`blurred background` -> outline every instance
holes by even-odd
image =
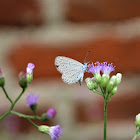
[[[87,52],[91,51],[87,58],[87,62],[93,63],[97,61],[102,62],[106,61],[115,65],[116,69],[112,74],[119,72],[123,74],[122,82],[119,86],[117,94],[113,96],[108,105],[108,119],[107,130],[108,140],[125,140],[132,139],[136,131],[135,124],[135,117],[140,111],[139,105],[140,99],[140,13],[140,0],[80,0],[39,0],[0,0],[0,66],[4,74],[6,82],[6,89],[12,99],[15,99],[21,91],[21,89],[18,84],[18,75],[20,71],[25,70],[28,62],[31,62],[35,64],[34,79],[22,97],[15,106],[14,110],[31,116],[32,113],[26,105],[25,99],[31,91],[32,92],[40,96],[38,104],[38,114],[40,115],[45,112],[51,107],[57,110],[57,115],[54,119],[46,123],[48,126],[60,124],[64,131],[61,140],[103,140],[103,98],[99,96],[88,90],[84,81],[80,87],[78,83],[70,86],[64,83],[61,78],[61,74],[55,69],[54,62],[55,57],[59,55],[66,56],[77,60],[83,62]],[[39,133],[27,120],[10,115],[0,122],[0,139],[7,140],[25,140],[50,140],[50,136]],[[9,108],[10,104],[5,97],[1,89],[0,92],[0,115],[4,114]],[[84,79],[87,77],[92,77],[92,74],[85,74]],[[39,125],[43,123],[35,121]]]

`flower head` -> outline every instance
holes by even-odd
[[[39,98],[39,96],[35,95],[31,93],[31,94],[28,95],[26,99],[27,106],[32,107],[30,106],[36,105]]]
[[[35,65],[32,63],[28,63],[26,70],[27,73],[30,74],[32,73],[34,68],[35,68]]]
[[[42,125],[38,127],[38,130],[43,133],[48,134],[50,135],[52,140],[58,140],[59,136],[61,136],[61,133],[63,133],[63,131],[61,127],[59,126],[61,125],[51,126],[51,127],[44,125]]]
[[[104,63],[101,63],[102,68],[101,69],[102,73],[106,73],[109,74],[113,71],[115,70],[115,66],[113,66],[113,63],[106,64],[108,63],[106,62],[102,62]]]
[[[56,113],[56,112],[53,108],[49,108],[46,113],[46,117],[49,119],[51,119],[55,117]]]
[[[50,130],[49,135],[50,135],[52,140],[58,140],[59,136],[61,136],[61,133],[63,133],[63,131],[61,127],[59,126],[61,125],[58,125],[50,127]]]
[[[87,72],[94,74],[93,75],[97,73],[100,73],[102,67],[100,63],[98,62],[94,63],[93,65],[93,63],[88,65],[87,68]]]

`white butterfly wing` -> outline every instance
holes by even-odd
[[[76,68],[76,69],[80,69],[83,65],[83,64],[73,59],[67,57],[61,56],[59,56],[55,58],[55,65],[58,71],[63,74],[64,72],[69,71]]]
[[[79,80],[80,82],[80,84],[83,80],[84,72],[81,71],[81,69],[77,71],[78,70],[72,69],[74,70],[71,70],[62,74],[62,79],[65,83],[69,84],[73,84],[78,82]]]

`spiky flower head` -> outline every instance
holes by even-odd
[[[104,63],[101,63],[102,68],[101,69],[102,73],[110,74],[111,72],[115,70],[115,66],[113,66],[113,63],[106,64],[108,63],[106,62],[102,62]]]
[[[39,98],[39,96],[32,93],[31,93],[27,96],[26,100],[27,106],[32,107],[30,106],[36,105]]]
[[[95,64],[91,63],[93,64],[88,64],[87,68],[87,72],[92,73],[94,76],[96,73],[100,73],[102,67],[100,63],[98,62],[94,63]]]

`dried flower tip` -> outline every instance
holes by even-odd
[[[27,86],[26,73],[25,71],[21,71],[19,74],[19,83],[20,87],[25,88]]]

